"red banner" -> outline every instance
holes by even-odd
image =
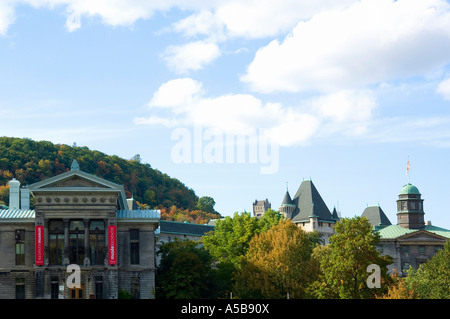
[[[109,265],[117,265],[117,254],[116,227],[115,225],[110,225],[112,226],[108,226],[109,240]]]
[[[44,265],[44,227],[41,225],[36,225],[35,228],[35,265]]]

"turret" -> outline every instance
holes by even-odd
[[[417,187],[409,183],[404,185],[400,192],[399,197],[397,201],[397,209],[398,225],[405,228],[412,229],[419,229],[425,227],[424,216],[423,203],[423,199],[421,199],[421,195]]]
[[[289,190],[287,190],[282,203],[279,210],[281,211],[279,212],[285,216],[283,217],[290,219],[292,218],[292,214],[295,208],[295,205],[292,200],[288,191]]]

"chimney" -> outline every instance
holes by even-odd
[[[30,209],[30,191],[26,187],[22,187],[20,192],[21,202],[21,209],[28,210]]]
[[[8,182],[8,183],[10,187],[9,208],[10,209],[16,209],[14,210],[20,209],[20,203],[19,194],[20,182],[14,178],[13,179]]]

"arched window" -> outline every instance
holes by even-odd
[[[84,222],[81,220],[71,220],[69,228],[69,255],[70,263],[79,265],[83,264],[84,259],[85,255],[85,251],[84,228]]]
[[[89,228],[90,237],[89,241],[90,245],[90,254],[91,252],[90,260],[91,264],[96,265],[100,265],[104,263],[106,249],[105,240],[105,228],[103,220],[91,220]]]

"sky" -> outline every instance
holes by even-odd
[[[182,182],[199,196],[212,196],[216,203],[215,208],[224,216],[231,216],[234,212],[251,211],[253,201],[267,199],[277,211],[287,189],[292,197],[304,179],[311,179],[330,210],[336,207],[343,217],[360,216],[367,206],[380,205],[392,223],[396,225],[396,201],[402,186],[409,182],[417,186],[424,200],[425,219],[437,226],[450,229],[450,190],[445,185],[450,176],[450,2],[442,0],[322,0],[314,1],[286,0],[277,2],[265,0],[153,0],[0,0],[0,136],[24,137],[56,143],[81,146],[128,159],[139,153],[142,161]],[[406,174],[407,161],[411,170]]]

